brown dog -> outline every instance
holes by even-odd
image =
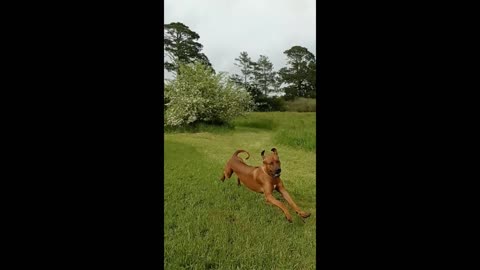
[[[302,218],[306,218],[310,216],[310,214],[301,210],[294,202],[285,188],[279,176],[281,172],[279,156],[276,148],[271,148],[272,154],[268,156],[264,155],[265,150],[261,152],[263,160],[263,165],[255,167],[249,166],[239,157],[237,155],[242,152],[247,153],[249,159],[250,155],[246,150],[237,150],[229,160],[226,165],[222,176],[220,180],[224,181],[225,179],[231,177],[232,173],[236,173],[238,177],[237,181],[239,186],[241,182],[250,189],[255,192],[264,193],[266,201],[280,208],[284,212],[286,219],[290,222],[292,222],[292,218],[287,208],[279,201],[272,196],[273,189],[279,191],[285,199],[291,206]]]

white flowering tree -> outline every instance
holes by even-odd
[[[197,63],[180,66],[180,72],[174,80],[165,83],[165,87],[164,102],[165,106],[164,121],[164,126],[174,127],[190,125],[196,122],[203,122],[219,124],[226,123],[236,117],[242,115],[250,109],[253,104],[250,95],[240,86],[233,83],[222,73],[218,74],[214,74],[211,69],[202,64],[197,62]]]

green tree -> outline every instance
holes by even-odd
[[[254,102],[254,109],[257,111],[268,111],[281,109],[282,105],[280,100],[268,96],[269,93],[281,91],[280,87],[282,83],[279,76],[273,70],[273,65],[266,56],[261,55],[257,62],[252,61],[247,52],[241,52],[239,57],[235,59],[236,63],[233,63],[241,69],[241,75],[235,74],[230,76],[230,80],[248,91]]]
[[[312,90],[310,92],[308,96],[314,98],[316,98],[316,63],[317,62],[313,61],[308,64],[308,72],[307,81],[309,85],[311,85]]]
[[[189,29],[189,27],[179,22],[172,22],[164,25],[164,49],[167,59],[164,63],[164,68],[170,72],[178,73],[180,64],[188,64],[197,61],[206,65],[213,69],[211,64],[206,55],[201,52],[203,46],[197,41],[200,37],[197,33]]]
[[[254,64],[255,64],[248,55],[248,53],[246,52],[241,52],[239,57],[234,60],[238,62],[233,64],[239,67],[240,67],[242,75],[243,75],[243,85],[246,89],[248,87],[249,79],[250,81],[252,74],[253,76],[254,68]]]
[[[273,69],[273,64],[269,61],[268,56],[260,55],[259,59],[254,65],[254,72],[253,70],[254,78],[254,82],[257,87],[263,92],[265,96],[269,96],[267,95],[274,90],[275,78],[275,73]]]
[[[236,74],[234,74],[230,76],[230,80],[236,84],[245,88],[245,90],[248,86],[248,84],[244,83],[243,79],[240,75]]]
[[[280,69],[279,73],[282,82],[286,85],[284,88],[286,99],[292,99],[296,97],[308,97],[312,98],[316,97],[316,71],[315,56],[304,47],[298,46],[294,46],[283,53],[287,55],[287,67]]]
[[[281,87],[283,82],[281,77],[278,72],[275,72],[274,81],[272,85],[273,85],[273,92],[278,93],[283,91],[283,89]]]

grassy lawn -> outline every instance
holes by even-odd
[[[209,128],[208,132],[188,133],[165,133],[165,178],[164,263],[165,269],[315,269],[316,229],[315,183],[315,113],[275,112],[272,113],[253,113],[235,120],[233,129],[219,129]],[[222,183],[219,179],[226,162],[237,148],[247,150],[252,155],[246,162],[250,165],[261,165],[260,151],[264,150],[268,151],[273,147],[277,147],[282,164],[282,179],[291,196],[302,209],[313,214],[303,223],[298,215],[288,206],[293,218],[293,223],[288,223],[280,209],[265,203],[264,195],[252,192],[243,186],[237,187],[236,175]],[[289,204],[275,191],[274,196],[286,205]]]

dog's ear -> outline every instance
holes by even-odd
[[[276,148],[272,148],[271,151],[276,155],[278,155],[277,149]]]
[[[264,149],[261,153],[262,159],[265,159],[264,152],[265,154],[265,150]]]

